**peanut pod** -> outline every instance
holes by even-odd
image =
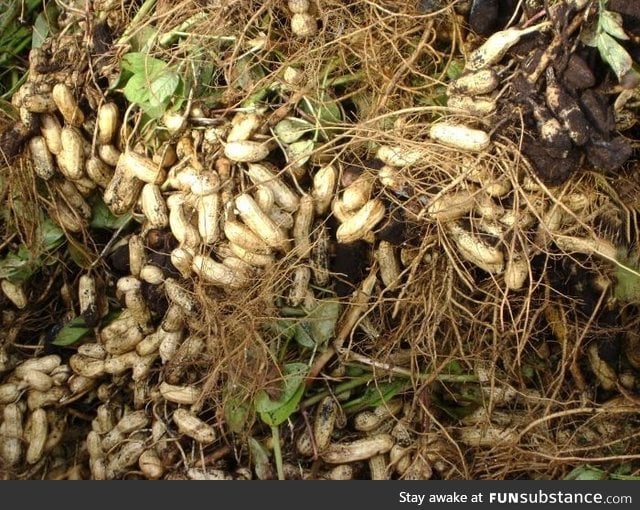
[[[194,272],[208,282],[221,287],[227,287],[233,289],[238,289],[248,285],[248,275],[233,269],[226,265],[215,261],[209,257],[197,255],[193,259],[192,268]]]
[[[40,131],[46,142],[47,148],[51,154],[58,155],[62,150],[61,135],[62,127],[56,116],[48,113],[40,115]]]
[[[314,201],[316,215],[321,215],[327,212],[333,199],[337,182],[338,174],[336,168],[330,165],[321,168],[316,172],[313,178],[313,187],[311,193]]]
[[[98,133],[97,134],[96,140],[98,144],[105,145],[111,143],[114,139],[119,126],[119,113],[117,105],[112,102],[102,103],[98,109],[96,121]]]
[[[394,443],[393,438],[387,434],[381,434],[347,443],[332,443],[320,455],[325,462],[332,464],[342,464],[361,460],[365,460],[379,454],[388,452],[392,447]]]
[[[482,151],[488,148],[491,142],[488,134],[483,131],[458,124],[447,122],[439,122],[430,126],[429,137],[433,140],[439,142],[449,147],[465,151]]]
[[[285,184],[280,176],[273,172],[266,166],[262,164],[249,164],[247,167],[247,173],[252,182],[257,185],[262,185],[267,187],[273,192],[275,203],[280,206],[284,211],[293,212],[298,208],[299,200],[298,195]]]
[[[165,400],[178,404],[187,405],[191,405],[197,402],[201,395],[201,391],[197,386],[183,385],[174,385],[162,382],[159,387],[160,393]]]
[[[159,186],[155,184],[150,184],[148,183],[143,186],[141,193],[141,204],[142,210],[151,228],[163,228],[169,225],[169,212],[161,191]]]
[[[43,136],[34,136],[29,142],[29,149],[34,169],[37,175],[44,180],[48,180],[55,175],[55,168],[52,154],[47,146],[47,142]]]
[[[463,258],[487,272],[495,274],[500,273],[504,270],[504,256],[502,250],[498,247],[490,245],[480,238],[468,232],[459,225],[455,223],[448,224],[450,234]]]
[[[295,214],[293,228],[293,232],[294,245],[298,256],[306,258],[310,255],[311,247],[310,239],[311,233],[311,229],[314,219],[314,203],[311,195],[305,195],[300,200],[299,207]]]
[[[173,416],[173,420],[181,433],[186,435],[198,442],[205,444],[212,443],[216,438],[215,429],[185,409],[179,408],[174,411]]]
[[[73,180],[80,179],[84,174],[84,164],[85,160],[84,147],[85,142],[81,134],[76,128],[70,127],[63,127],[61,131],[61,139],[62,151],[58,154],[57,159],[59,168],[62,174],[69,179]]]
[[[211,193],[211,194],[200,196],[197,200],[198,230],[204,244],[212,244],[218,240],[219,236],[219,217],[220,201],[218,193]]]
[[[48,427],[47,412],[43,409],[35,409],[28,418],[25,430],[25,440],[28,445],[25,456],[25,459],[28,464],[34,464],[40,460],[44,452],[45,445],[47,441]]]
[[[341,224],[336,233],[338,242],[343,243],[349,243],[360,239],[364,239],[371,233],[373,228],[383,219],[386,211],[384,205],[380,199],[372,199],[366,203],[363,207]]]
[[[240,194],[235,200],[236,207],[243,222],[269,246],[275,249],[287,249],[289,242],[285,234],[267,214],[259,208],[257,204],[249,194]]]
[[[64,118],[65,122],[73,126],[81,126],[85,119],[84,115],[79,106],[70,88],[66,85],[62,83],[58,83],[53,87],[52,94],[52,99]]]
[[[269,148],[266,143],[244,140],[246,141],[233,141],[225,144],[224,149],[224,154],[229,160],[237,162],[256,162],[264,160],[269,153]]]

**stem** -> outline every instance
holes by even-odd
[[[199,22],[207,18],[208,14],[203,12],[200,12],[191,17],[172,30],[160,37],[158,43],[162,47],[166,47],[176,41],[179,37],[189,35],[187,31]]]
[[[278,426],[272,426],[271,428],[273,444],[273,448],[274,456],[276,464],[277,474],[279,480],[283,480],[285,479],[284,475],[282,458],[282,454],[280,445],[279,428]]]
[[[156,0],[145,0],[136,14],[129,24],[128,27],[123,34],[118,40],[116,44],[119,45],[125,44],[132,36],[132,32],[134,32],[134,27],[136,27],[137,22],[141,20],[145,16],[155,7]]]
[[[326,86],[337,86],[349,83],[355,81],[362,80],[366,76],[364,72],[360,71],[349,75],[344,75],[331,79],[327,81]]]
[[[298,407],[297,411],[311,406],[319,402],[325,397],[331,394],[338,395],[344,392],[369,383],[374,379],[373,373],[357,377],[346,382],[337,385],[331,390],[324,390],[302,401]],[[467,374],[456,375],[454,374],[440,374],[434,378],[429,374],[413,374],[412,377],[419,380],[424,380],[431,379],[438,382],[459,383],[475,383],[479,381],[477,375]],[[401,377],[403,374],[395,374]]]

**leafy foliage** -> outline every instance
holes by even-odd
[[[19,245],[15,251],[8,252],[6,256],[0,260],[0,278],[6,278],[16,283],[27,281],[39,268],[56,260],[49,256],[64,243],[64,233],[51,219],[47,218],[42,220],[37,235],[39,242],[35,246],[29,247],[23,243]]]
[[[151,118],[160,118],[169,107],[175,94],[179,95],[180,90],[184,89],[181,77],[171,66],[165,62],[141,52],[132,52],[124,56],[121,63],[122,71],[120,82],[123,86],[123,93],[130,102],[136,104]]]
[[[613,12],[605,9],[606,0],[600,0],[598,17],[592,24],[585,29],[582,35],[582,39],[585,44],[597,48],[601,57],[611,68],[620,81],[632,69],[633,61],[630,55],[625,49],[617,40],[628,40],[629,38],[624,30],[622,22],[622,16],[618,13]]]
[[[272,427],[276,427],[286,421],[292,413],[294,413],[304,393],[304,380],[308,372],[308,368],[306,364],[300,363],[290,363],[284,366],[284,377],[283,386],[280,398],[272,401],[266,391],[262,390],[258,393],[255,402],[256,409],[264,423]]]

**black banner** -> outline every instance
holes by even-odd
[[[587,482],[583,481],[394,481],[287,481],[210,481],[206,483],[130,481],[91,482],[70,485],[57,482],[7,481],[2,483],[2,498],[8,509],[9,501],[15,502],[23,508],[34,508],[37,504],[68,508],[102,508],[114,510],[136,506],[145,509],[160,509],[183,510],[187,507],[222,508],[242,508],[288,510],[335,510],[345,508],[374,510],[381,509],[472,509],[492,507],[497,509],[534,508],[596,508],[604,506],[629,508],[640,503],[640,484],[636,482],[618,481]],[[27,486],[32,483],[39,483],[38,488]]]

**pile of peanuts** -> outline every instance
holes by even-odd
[[[130,147],[130,129],[114,101],[95,103],[95,119],[84,114],[74,90],[75,78],[47,85],[29,82],[13,97],[24,123],[38,126],[39,133],[27,142],[34,172],[51,187],[50,216],[72,235],[87,229],[93,212],[87,198],[98,192],[113,215],[131,214],[141,223],[140,232],[128,237],[129,274],[116,281],[116,295],[124,304],[120,314],[80,345],[66,363],[56,354],[2,366],[0,390],[0,459],[10,468],[46,466],[52,476],[72,478],[89,475],[64,456],[60,446],[69,418],[64,406],[81,398],[100,401],[83,446],[92,479],[113,479],[135,469],[151,480],[170,476],[166,469],[179,455],[176,438],[188,438],[196,445],[212,445],[219,435],[204,407],[203,387],[186,378],[185,367],[205,353],[206,339],[189,332],[201,306],[189,289],[194,277],[227,293],[249,289],[261,274],[288,258],[288,304],[313,309],[318,288],[330,282],[326,251],[330,241],[323,222],[332,214],[339,224],[334,236],[337,243],[368,242],[375,252],[379,281],[388,288],[401,284],[403,267],[413,263],[399,247],[377,237],[376,230],[390,214],[379,190],[395,193],[402,188],[402,169],[423,163],[435,144],[459,163],[460,181],[428,199],[418,219],[440,223],[461,259],[490,274],[502,277],[507,289],[521,290],[530,274],[529,258],[553,242],[561,250],[616,259],[616,249],[609,241],[564,234],[596,200],[587,186],[552,199],[547,189],[531,178],[491,164],[505,148],[476,126],[496,108],[495,92],[501,82],[492,67],[520,37],[540,27],[496,33],[468,58],[467,72],[448,85],[449,109],[474,123],[472,127],[446,119],[432,124],[426,149],[410,150],[401,145],[379,145],[375,156],[385,165],[374,174],[365,173],[341,188],[338,164],[315,164],[311,157],[317,144],[306,136],[310,129],[303,119],[283,118],[269,135],[262,111],[240,111],[210,127],[197,126],[193,120],[204,115],[196,106],[188,115],[170,114],[163,121],[170,138],[153,152],[139,144]],[[354,464],[366,460],[371,478],[403,477],[429,479],[431,469],[445,470],[439,459],[447,445],[430,443],[431,460],[417,453],[418,440],[410,430],[409,412],[398,399],[355,416],[353,426],[363,437],[352,441],[334,441],[334,431],[346,425],[336,400],[328,396],[317,405],[313,428],[297,437],[297,452],[306,459],[316,456],[332,467],[320,476],[336,479],[353,478]],[[100,300],[95,277],[88,272],[79,279],[78,298],[80,313],[96,325],[109,311]],[[173,273],[147,259],[144,236],[156,229],[170,232],[178,245],[169,252]],[[318,28],[307,1],[289,1],[292,31],[299,36],[313,35]],[[161,288],[170,303],[157,328],[142,291],[144,284]],[[3,279],[1,289],[18,309],[29,305],[23,287]],[[290,163],[285,171],[267,161],[275,149],[281,148]],[[248,477],[252,474],[188,472],[187,477]],[[133,396],[128,406],[114,401],[115,388],[124,388]],[[518,231],[533,233],[533,241],[512,242]],[[161,365],[164,369],[158,382],[150,386],[150,374]],[[162,417],[148,411],[148,403],[164,410]],[[519,194],[521,200],[504,200],[509,195]]]

